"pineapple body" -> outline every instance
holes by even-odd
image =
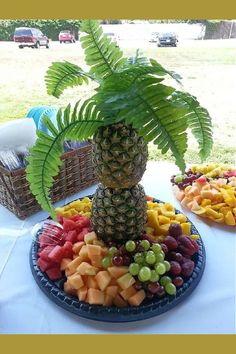
[[[135,129],[122,123],[119,123],[99,128],[93,139],[93,164],[95,173],[100,182],[104,185],[111,188],[130,188],[136,185],[141,179],[146,168],[146,165],[148,153],[147,145],[142,137],[140,137]]]
[[[104,241],[123,242],[133,239],[139,238],[143,230],[146,219],[146,196],[143,187],[139,184],[129,189],[110,188],[100,184],[95,193],[93,198],[91,220],[93,230],[97,233],[98,237],[103,239]]]

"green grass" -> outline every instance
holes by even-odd
[[[214,147],[208,161],[235,163],[236,158],[235,121],[236,112],[235,105],[235,78],[236,48],[230,44],[226,47],[207,47],[204,40],[204,46],[199,42],[188,47],[166,48],[157,48],[155,45],[144,49],[140,48],[144,55],[157,59],[166,68],[177,71],[183,78],[184,89],[195,95],[204,107],[208,109],[212,117],[214,129]],[[25,117],[32,106],[43,105],[65,106],[69,102],[74,103],[80,98],[90,94],[91,86],[85,86],[69,90],[58,100],[47,95],[44,80],[46,71],[51,62],[66,60],[76,63],[85,68],[83,53],[78,44],[72,45],[61,45],[53,43],[49,50],[42,48],[38,50],[26,49],[20,50],[12,43],[5,44],[0,42],[0,75],[1,79],[0,92],[0,123],[13,119]],[[186,162],[200,162],[197,158],[197,146],[190,137],[190,148],[186,154]],[[160,160],[165,159],[171,160],[170,153],[163,156],[154,146],[150,145],[150,159]],[[134,55],[136,49],[123,49],[126,56]]]

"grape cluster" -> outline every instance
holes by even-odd
[[[192,185],[192,183],[200,177],[203,175],[200,173],[198,173],[194,174],[190,169],[183,175],[173,175],[171,178],[171,182],[179,187],[179,189],[183,190],[188,186]]]

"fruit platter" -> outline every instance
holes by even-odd
[[[121,322],[141,320],[158,315],[169,310],[189,296],[199,282],[203,273],[205,264],[205,253],[202,241],[194,225],[189,222],[185,215],[179,212],[169,203],[164,203],[147,196],[148,219],[144,231],[138,240],[129,239],[117,242],[110,241],[106,242],[98,238],[92,227],[90,218],[92,206],[92,198],[86,197],[69,204],[62,208],[57,208],[58,224],[48,219],[36,233],[30,254],[30,260],[32,272],[37,283],[50,299],[63,308],[80,316],[101,321]]]
[[[176,197],[180,202],[182,206],[188,209],[197,215],[215,222],[221,224],[232,226],[236,226],[236,168],[221,164],[209,164],[207,165],[194,165],[184,174],[175,175],[171,177],[172,188]]]

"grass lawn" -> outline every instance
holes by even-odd
[[[235,121],[236,113],[235,103],[236,81],[236,48],[235,41],[230,42],[225,46],[221,46],[218,41],[210,41],[207,47],[206,41],[198,42],[197,47],[194,40],[187,45],[174,48],[158,48],[154,45],[148,45],[140,50],[146,55],[156,59],[166,68],[177,71],[183,78],[183,88],[196,96],[204,107],[208,109],[212,117],[214,128],[214,148],[208,161],[218,161],[230,163],[236,163],[236,141],[235,137],[236,125]],[[68,90],[59,100],[47,95],[44,83],[44,75],[51,62],[66,60],[76,63],[85,68],[83,54],[79,44],[66,44],[52,43],[50,49],[42,48],[38,50],[27,48],[21,50],[12,43],[0,42],[0,75],[1,79],[0,92],[0,123],[12,119],[24,117],[31,107],[39,105],[51,105],[64,106],[69,102],[74,103],[80,98],[89,94],[92,86],[86,86]],[[191,146],[186,155],[187,163],[199,162],[196,154],[197,146],[190,136]],[[155,146],[150,143],[150,159],[158,160],[163,158]],[[136,50],[132,48],[124,48],[125,55],[133,55]],[[171,160],[171,156],[167,154],[164,158]]]

